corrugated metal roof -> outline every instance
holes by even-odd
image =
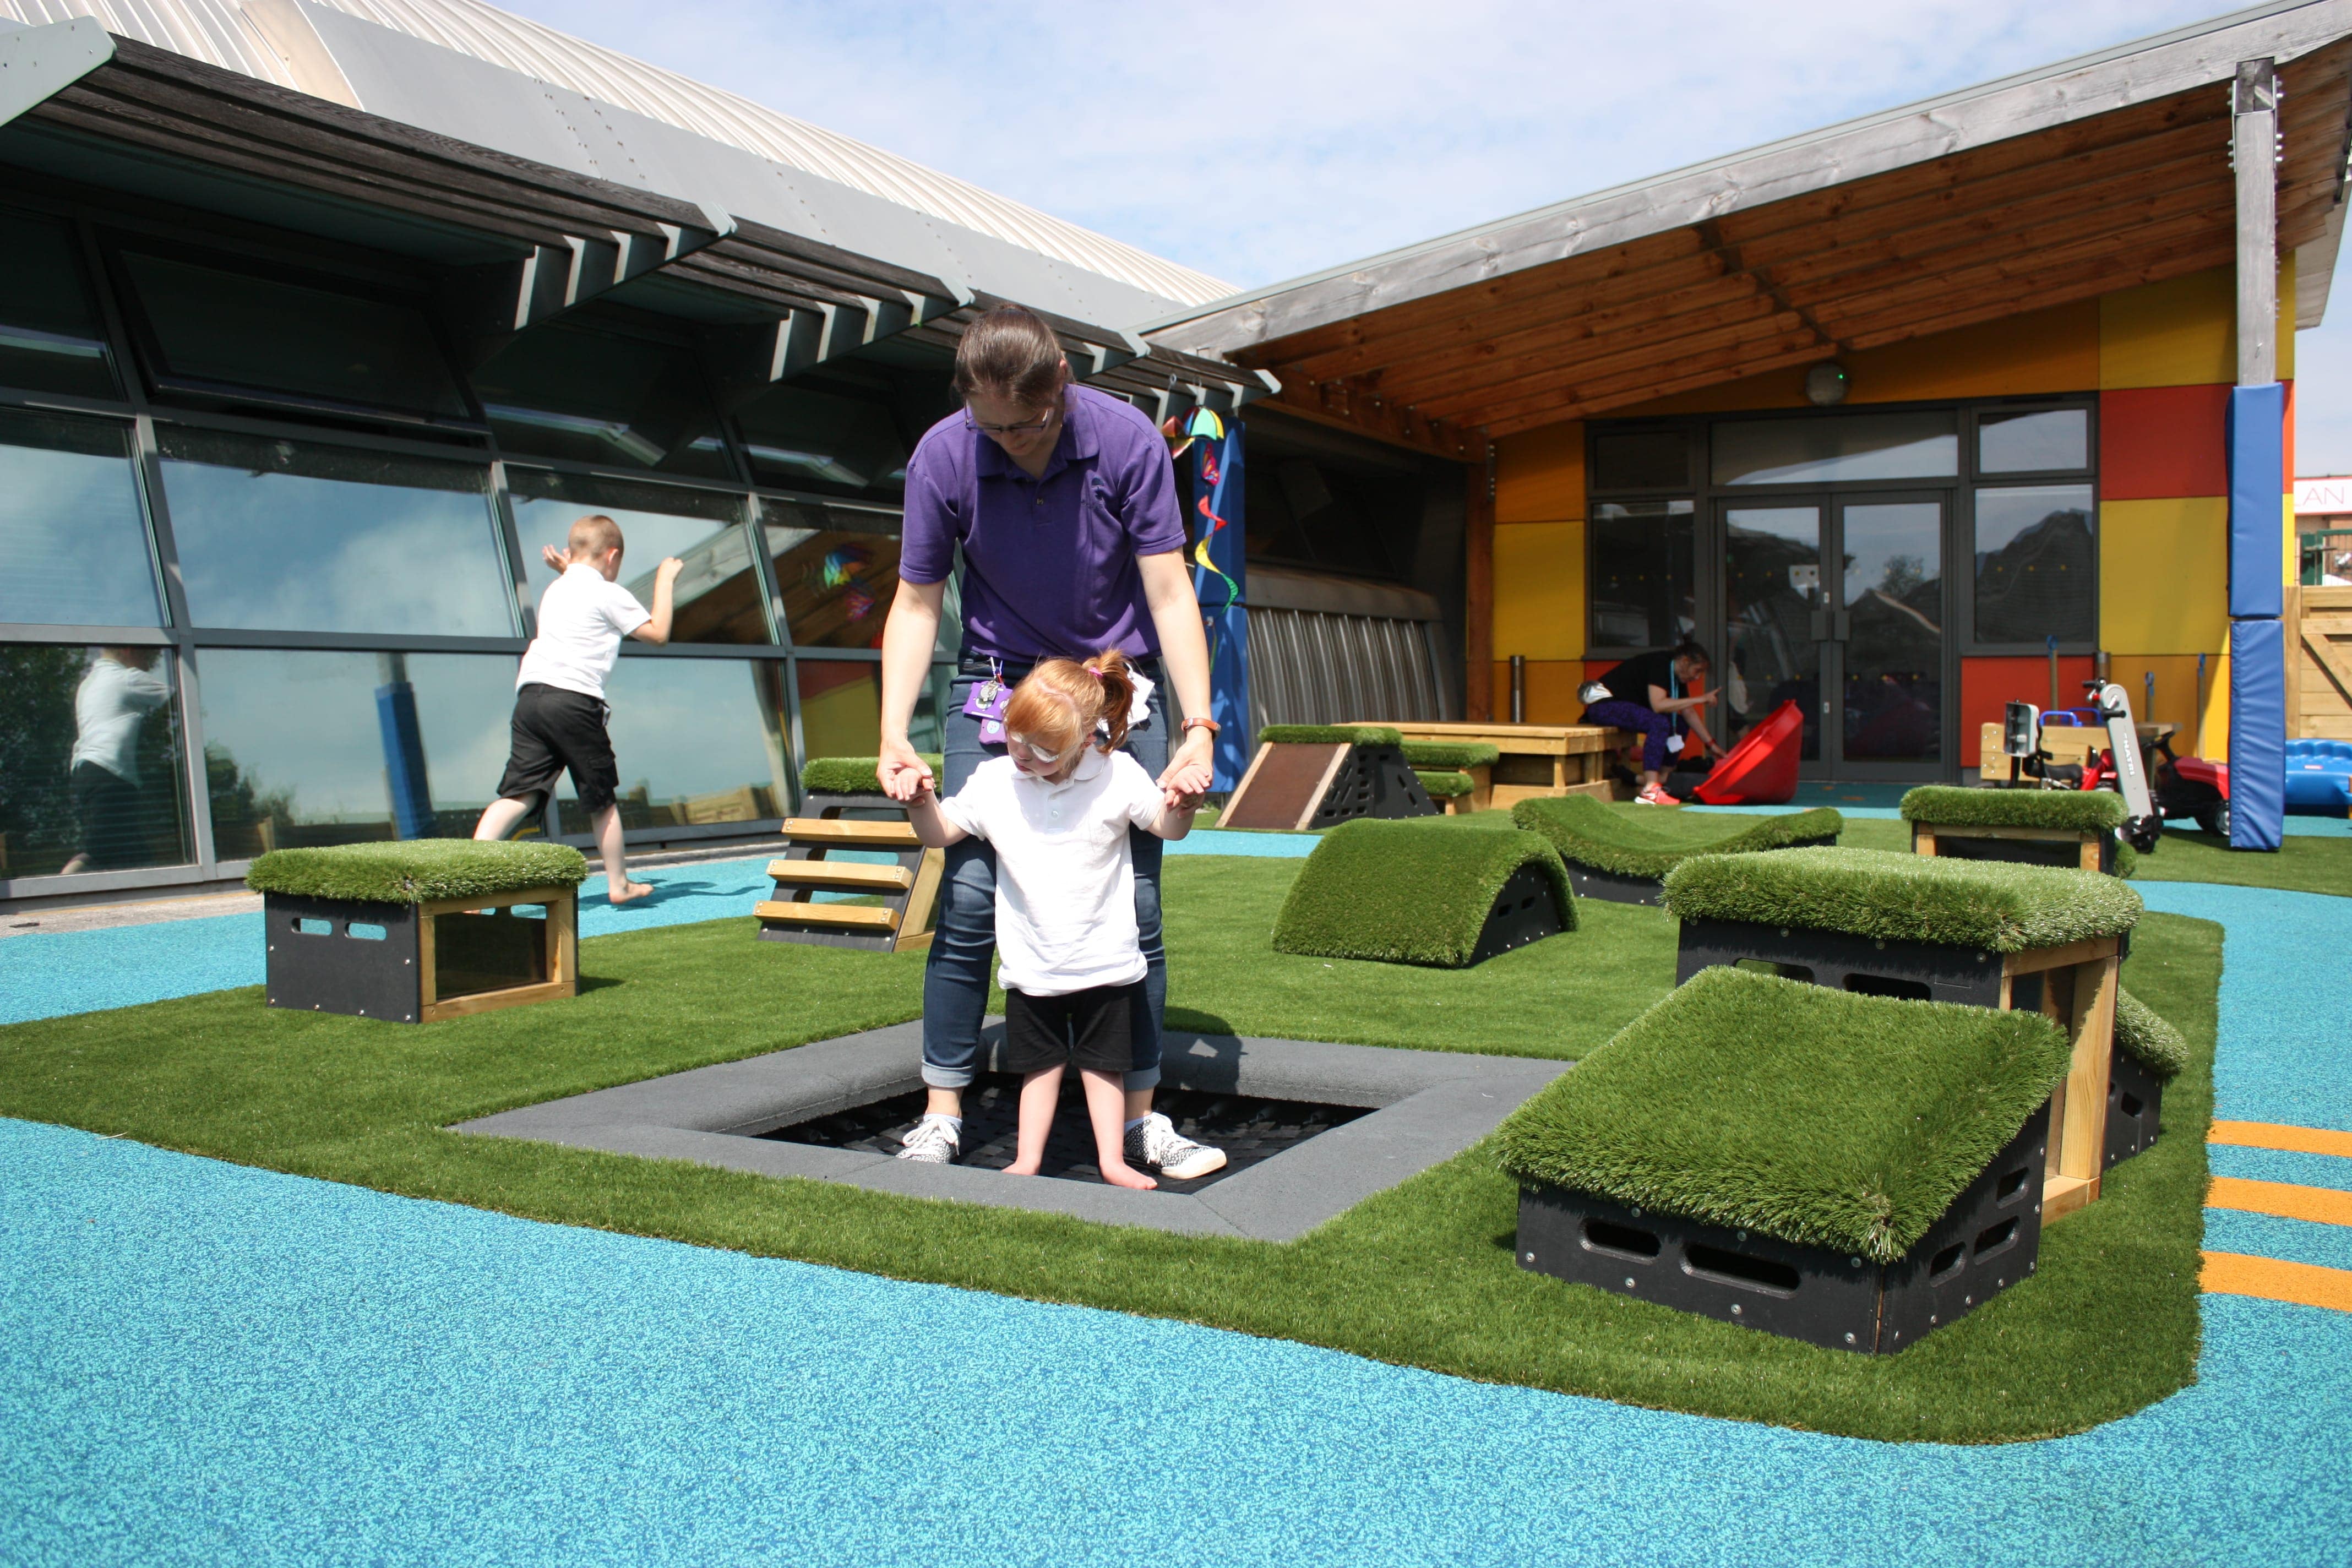
[[[865,143],[473,0],[310,0],[333,10],[828,180],[1187,306],[1229,296],[1231,285]],[[302,89],[242,5],[232,0],[0,0],[0,16],[30,26],[89,16],[117,34],[286,87]]]

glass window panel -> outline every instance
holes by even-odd
[[[623,824],[631,829],[780,818],[791,806],[792,771],[785,731],[784,665],[783,661],[623,657],[605,684],[612,714],[609,727],[617,762]],[[589,830],[568,773],[559,787],[567,834]]]
[[[817,486],[901,493],[908,453],[889,408],[881,402],[814,388],[785,386],[772,391],[738,415],[738,424],[755,478],[763,484],[793,488]]]
[[[160,647],[89,647],[16,644],[0,646],[0,879],[184,864],[194,858],[181,772],[175,674],[172,656]]]
[[[302,281],[125,250],[121,258],[152,335],[163,374],[178,380],[283,391],[341,405],[460,419],[471,416],[443,353],[430,318],[420,305],[335,289],[320,280]]]
[[[689,351],[672,345],[551,323],[520,335],[474,373],[474,384],[501,445],[508,451],[612,467],[728,479],[733,477],[699,366]]]
[[[767,547],[772,553],[791,638],[795,647],[880,647],[884,622],[897,591],[899,542],[895,515],[770,500],[765,507]]]
[[[1591,552],[1591,646],[1597,647],[1649,648],[1673,645],[1694,627],[1694,509],[1691,500],[1601,503],[1592,508]]]
[[[1681,489],[1691,484],[1688,457],[1689,434],[1684,429],[1601,434],[1593,441],[1591,489],[1595,490]]]
[[[499,561],[484,466],[160,426],[163,483],[193,622],[209,627],[401,635],[514,636],[516,627]]]
[[[2095,638],[2095,502],[2091,485],[2074,485],[1980,489],[1976,492],[1974,639],[1979,643],[2021,643],[2041,646],[2050,635],[2068,643],[2088,643]]]
[[[1821,757],[1820,647],[1813,613],[1825,609],[1821,508],[1811,505],[1727,508],[1724,569],[1728,667],[1720,674],[1727,709],[1723,742],[1730,746],[1785,701],[1795,700],[1805,717],[1801,757],[1809,762]]]
[[[804,658],[797,661],[797,680],[803,742],[807,757],[874,756],[879,751],[880,665],[874,661],[855,662]],[[909,725],[909,739],[919,752],[938,752],[943,748],[943,736],[939,717],[947,697],[952,667],[937,665],[919,697]]]
[[[563,550],[572,523],[584,515],[600,514],[613,518],[624,531],[625,552],[620,583],[650,609],[656,566],[665,556],[677,556],[685,563],[676,587],[672,641],[763,645],[771,640],[749,531],[741,525],[746,501],[742,496],[537,470],[509,469],[509,494],[527,574],[526,594],[534,605],[556,575],[542,555],[545,546]]]
[[[0,410],[0,621],[73,625],[158,626],[161,619],[127,426],[95,419]]]
[[[1842,594],[1850,618],[1843,655],[1843,755],[1849,761],[1935,761],[1940,754],[1942,729],[1941,682],[1943,662],[1942,504],[1937,500],[1847,505],[1842,511]]]
[[[1720,422],[1712,430],[1714,483],[1724,486],[1859,481],[1954,476],[1958,469],[1957,416],[1948,410],[1801,419]]]
[[[509,752],[516,661],[511,655],[392,654],[212,648],[199,654],[209,802],[217,854],[224,860],[247,858],[271,848],[419,837],[470,837],[480,813],[495,796]],[[390,764],[411,740],[410,724],[425,765],[422,793],[395,801],[394,780],[406,773]]]
[[[0,212],[0,384],[101,398],[121,395],[110,349],[77,256],[75,236],[65,223],[24,214]]]
[[[1979,415],[1979,471],[1986,473],[2013,473],[2087,468],[2090,462],[2088,446],[2089,420],[2086,409],[2074,408],[2008,414],[1989,412]]]

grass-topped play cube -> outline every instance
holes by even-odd
[[[2166,1086],[2188,1062],[2187,1041],[2173,1026],[2126,990],[2118,989],[2116,1000],[2115,1048],[2110,1068],[2109,1106],[2105,1122],[2105,1166],[2108,1168],[2153,1146],[2161,1130],[2162,1096]]]
[[[1786,815],[1728,818],[1646,808],[1637,816],[1585,795],[1523,800],[1512,808],[1512,820],[1518,827],[1543,834],[1562,855],[1576,894],[1620,902],[1658,904],[1664,877],[1693,856],[1749,852],[1837,843],[1844,818],[1833,808],[1816,808]]]
[[[754,906],[762,939],[897,952],[927,949],[945,854],[923,847],[907,819],[907,806],[883,793],[877,757],[812,758],[802,771],[803,814],[785,822],[786,854],[767,865],[777,896]],[[944,789],[943,759],[937,753],[921,757]]]
[[[1493,772],[1500,758],[1499,749],[1491,743],[1468,742],[1419,741],[1408,739],[1402,742],[1402,752],[1435,804],[1449,816],[1488,809],[1490,804]]]
[[[1464,969],[1546,937],[1577,929],[1574,900],[1559,858],[1539,836],[1519,831],[1434,831],[1405,824],[1359,821],[1335,831],[1314,848],[1295,881],[1274,926],[1273,946],[1280,952]]]
[[[1521,1268],[1830,1347],[1874,1353],[1902,1351],[2037,1271],[2050,1094],[2069,1070],[2069,1043],[2053,1022],[2033,1015],[1852,994],[1727,968],[1696,976],[1516,1111],[1496,1132],[1501,1164],[1522,1183],[1517,1242]]]
[[[1217,821],[1220,827],[1318,831],[1352,819],[1399,819],[1436,815],[1438,811],[1404,754],[1400,731],[1389,726],[1268,725],[1260,731],[1258,750]]]
[[[2107,790],[2000,789],[1930,785],[1908,790],[1901,803],[1901,816],[1909,823],[1914,853],[1926,857],[2007,861],[2110,872],[2128,876],[2136,864],[2136,853],[2116,837],[2128,809],[2121,795]]]
[[[885,795],[878,775],[879,757],[813,757],[803,767],[800,778],[802,793],[800,816],[830,820],[852,811],[905,817],[905,805]],[[944,761],[940,753],[920,753],[920,759],[930,770],[940,789],[944,790]]]
[[[1677,982],[1717,965],[1755,968],[1838,990],[2043,1013],[2068,1033],[2074,1065],[2058,1095],[2050,1142],[2048,1217],[2055,1218],[2097,1197],[2105,1144],[2118,968],[2128,933],[2143,913],[2142,900],[2124,881],[2097,872],[1843,848],[1798,848],[1769,853],[1702,857],[1684,862],[1664,880],[1664,907],[1680,921]]]
[[[584,857],[566,845],[419,839],[271,851],[251,863],[247,885],[264,895],[268,1005],[414,1024],[576,994],[577,888],[589,873]]]

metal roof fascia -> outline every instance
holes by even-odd
[[[12,28],[0,35],[0,125],[5,125],[68,87],[115,57],[115,43],[100,24],[88,17],[34,27]]]
[[[2277,1],[1496,220],[1141,323],[1137,331],[1204,355],[1237,349],[1737,210],[1823,188],[2233,77],[2238,60],[2269,56],[2284,63],[2352,33],[2352,0]],[[1743,170],[1763,174],[1751,182],[1730,178]],[[2149,61],[2169,50],[2179,58]],[[1269,308],[1292,296],[1288,309]]]

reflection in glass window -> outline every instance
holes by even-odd
[[[1786,701],[1797,701],[1805,720],[1801,756],[1809,762],[1820,758],[1820,640],[1813,616],[1826,606],[1820,508],[1811,505],[1737,507],[1726,510],[1724,575],[1727,650],[1719,678],[1727,706],[1724,743],[1729,745]]]
[[[792,640],[795,647],[880,647],[884,622],[897,589],[899,544],[895,515],[771,500],[765,504],[765,531]]]
[[[1590,642],[1593,647],[1651,648],[1672,646],[1694,627],[1694,507],[1689,500],[1598,504],[1591,522],[1591,577]]]
[[[163,483],[193,622],[209,627],[354,633],[509,637],[516,635],[488,498],[488,469],[479,466],[161,426]]]
[[[879,749],[880,668],[878,662],[803,659],[797,663],[802,739],[807,757],[874,756]],[[935,665],[909,722],[909,737],[918,752],[940,752],[943,743],[939,714],[947,696],[950,667]]]
[[[159,376],[170,382],[280,391],[344,405],[458,419],[470,417],[429,316],[419,304],[343,291],[319,279],[304,282],[125,249],[121,259],[150,332]]]
[[[782,817],[790,808],[792,772],[785,730],[783,661],[624,656],[606,682],[624,826],[635,829]],[[566,833],[584,833],[589,827],[568,773],[559,789]]]
[[[173,656],[153,646],[95,647],[0,644],[0,879],[184,864],[193,858],[182,773]]]
[[[1983,413],[1979,416],[1979,470],[1985,473],[2016,473],[2086,468],[2089,465],[2087,409],[2074,408],[2015,413]]]
[[[94,626],[158,626],[161,618],[126,426],[93,419],[0,409],[0,621]]]
[[[478,816],[494,796],[508,756],[516,660],[508,655],[390,654],[210,648],[199,655],[208,793],[217,856],[224,860],[244,858],[273,848],[421,837],[470,837]],[[411,755],[422,758],[421,777],[404,763]]]
[[[880,489],[895,493],[903,489],[908,452],[888,407],[880,402],[814,388],[788,385],[772,391],[738,415],[738,423],[755,477],[761,483],[782,487],[835,486],[860,490]]]
[[[1843,509],[1841,584],[1850,625],[1843,649],[1843,756],[1849,760],[1934,761],[1940,755],[1942,729],[1943,597],[1941,576],[1942,505],[1937,500],[1848,505]]]
[[[509,452],[612,467],[724,479],[732,479],[732,468],[718,434],[719,421],[695,356],[682,347],[552,323],[521,333],[473,374],[473,384],[501,445]]]
[[[1811,418],[1718,422],[1712,428],[1714,483],[1723,486],[1864,481],[1954,476],[1958,470],[1957,416],[1948,410]]]
[[[2095,538],[2091,485],[1986,488],[1976,491],[1974,638],[1979,643],[2042,644],[2052,635],[2067,643],[2088,643],[2095,637]]]
[[[1677,429],[1601,434],[1593,439],[1591,489],[1595,490],[1681,489],[1690,486],[1689,432]]]
[[[544,547],[563,551],[572,523],[586,514],[612,517],[623,530],[625,552],[620,583],[651,609],[656,569],[663,557],[677,556],[685,564],[675,589],[673,642],[767,643],[770,639],[750,532],[742,525],[744,498],[733,495],[545,471],[509,468],[509,479],[518,541],[526,567],[526,597],[535,605],[557,574],[544,560]]]
[[[75,236],[65,223],[25,214],[0,212],[0,384],[100,398],[121,396],[110,351],[76,254]]]

